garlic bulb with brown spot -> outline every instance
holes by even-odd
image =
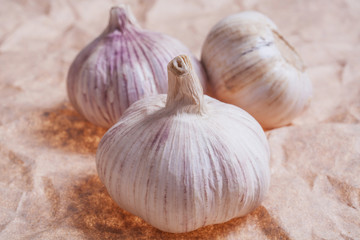
[[[139,27],[129,8],[125,7],[113,7],[110,11],[110,19],[107,27],[102,34],[82,50],[75,59],[70,68],[67,81],[68,96],[74,108],[92,123],[105,127],[110,127],[117,122],[125,110],[134,102],[144,97],[167,92],[167,77],[166,66],[171,59],[180,54],[188,54],[192,56],[189,49],[176,39],[163,34],[144,30]],[[199,61],[192,57],[196,70],[201,80],[205,85],[205,74]]]
[[[306,108],[309,104],[312,92],[311,82],[306,74],[304,65],[300,57],[295,50],[279,33],[276,26],[269,18],[258,12],[245,12],[225,17],[213,27],[207,37],[202,49],[202,60],[207,72],[215,97],[219,100],[239,106],[256,118],[264,128],[268,129],[282,126],[288,124]]]
[[[188,232],[207,225],[225,222],[233,218],[243,216],[251,211],[261,203],[269,187],[269,147],[263,130],[256,120],[240,108],[203,95],[202,87],[187,56],[178,56],[168,64],[169,94],[148,97],[134,103],[124,114],[118,123],[108,130],[100,142],[96,156],[97,171],[101,180],[105,185],[110,195],[120,207],[140,217],[155,227],[163,231],[177,233]]]

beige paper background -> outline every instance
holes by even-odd
[[[296,48],[306,63],[314,88],[313,102],[309,110],[294,121],[293,125],[266,132],[272,149],[271,166],[272,180],[270,190],[263,204],[246,217],[234,219],[226,223],[207,227],[185,234],[172,234],[160,232],[140,219],[120,209],[113,203],[96,174],[94,156],[97,145],[105,130],[89,123],[73,110],[68,101],[65,89],[65,81],[68,68],[78,51],[99,34],[107,24],[109,8],[121,1],[46,1],[0,0],[0,239],[360,239],[360,4],[358,0],[327,0],[303,1],[271,0],[266,1],[248,0],[196,0],[147,0],[122,1],[130,4],[141,25],[145,28],[166,33],[179,39],[199,56],[202,43],[209,29],[220,19],[230,14],[244,10],[258,10],[269,16],[276,23],[283,34]]]

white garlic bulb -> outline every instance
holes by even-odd
[[[189,49],[177,40],[166,35],[141,29],[136,23],[135,19],[128,8],[113,7],[110,11],[110,19],[107,27],[102,34],[82,50],[75,59],[70,68],[67,81],[67,87],[69,99],[76,110],[92,123],[105,127],[109,127],[116,123],[124,111],[134,102],[144,97],[155,94],[167,92],[167,77],[166,66],[171,59],[180,54],[191,54]],[[196,70],[200,77],[202,83],[205,83],[205,76],[201,64],[193,57]]]
[[[152,96],[138,101],[129,107],[119,122],[106,132],[99,145],[96,156],[97,171],[101,180],[106,187],[110,195],[120,207],[142,218],[155,227],[163,231],[177,233],[188,232],[207,225],[225,222],[233,218],[247,214],[260,204],[269,186],[269,147],[263,130],[256,120],[240,108],[203,95],[202,88],[187,56],[178,56],[168,64],[169,86],[168,95]]]
[[[244,109],[257,119],[264,128],[268,129],[282,126],[288,124],[308,106],[312,92],[311,82],[306,74],[304,65],[301,59],[294,49],[279,33],[276,26],[269,18],[258,12],[244,12],[224,18],[213,27],[207,37],[202,49],[202,60],[216,98],[222,101],[236,105]]]

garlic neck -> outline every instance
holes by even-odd
[[[136,20],[128,6],[124,5],[125,6],[117,7],[112,7],[110,11],[110,15],[109,24],[107,30],[108,32],[112,32],[115,30],[122,32],[128,27],[131,26],[136,27],[138,26]]]
[[[184,55],[180,55],[171,60],[167,67],[168,71],[168,91],[166,103],[166,109],[172,112],[183,112],[197,114],[203,114],[205,111],[203,96],[203,90],[199,80],[193,69],[191,62],[188,56]]]

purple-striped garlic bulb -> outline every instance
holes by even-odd
[[[201,85],[187,56],[178,56],[168,64],[169,88],[168,93],[142,99],[130,106],[118,123],[108,130],[100,142],[96,156],[97,171],[109,194],[120,207],[140,217],[155,227],[163,231],[177,233],[188,232],[207,225],[225,222],[233,218],[243,216],[258,206],[268,190],[270,178],[269,163],[269,149],[266,137],[260,125],[251,115],[239,108],[204,95]]]
[[[188,54],[192,56],[189,49],[176,39],[163,34],[144,30],[140,28],[128,7],[113,7],[110,11],[110,19],[107,27],[102,34],[85,47],[76,57],[69,70],[67,81],[67,90],[70,101],[76,110],[92,123],[105,127],[110,127],[117,122],[123,113],[131,104],[140,99],[147,96],[167,92],[167,77],[166,66],[171,59],[180,54]],[[198,60],[192,57],[197,71],[204,85],[206,81],[204,72]]]
[[[266,129],[280,127],[288,124],[309,106],[312,93],[312,87],[311,82],[307,74],[302,60],[295,50],[284,38],[279,32],[277,27],[268,17],[258,12],[251,11],[235,14],[227,17],[218,22],[210,31],[203,45],[201,58],[208,75],[210,84],[214,91],[214,96],[219,100],[239,106],[248,112]]]

